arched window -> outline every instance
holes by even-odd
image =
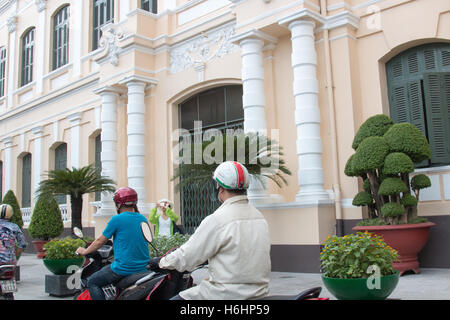
[[[2,97],[5,95],[6,77],[6,47],[2,47],[1,49],[0,47],[0,97]]]
[[[33,81],[33,70],[34,50],[35,28],[33,28],[26,32],[22,38],[22,47],[21,80],[21,87]]]
[[[157,0],[141,0],[141,7],[142,9],[150,12],[156,14],[157,12]]]
[[[450,164],[450,44],[428,44],[407,50],[393,58],[386,64],[386,71],[388,87],[390,115],[394,122],[408,122],[417,126],[428,139],[431,149],[431,160],[416,164],[416,167],[438,166]]]
[[[179,111],[180,127],[194,133],[194,121],[201,121],[202,133],[209,129],[217,129],[224,132],[228,129],[243,129],[244,113],[242,101],[243,90],[241,85],[230,85],[211,89],[201,92],[183,102],[179,106]],[[188,233],[193,233],[203,219],[217,208],[217,203],[214,199],[214,186],[211,179],[211,185],[194,183],[183,188],[180,193],[181,211],[184,230]]]
[[[52,71],[62,66],[67,64],[69,59],[69,17],[69,4],[59,10],[53,17],[53,50],[52,67]]]
[[[114,17],[114,0],[94,0],[93,3],[93,45],[92,43],[93,51],[99,47],[99,41],[101,37],[101,27],[113,21]]]
[[[29,208],[31,205],[31,165],[32,157],[30,153],[27,153],[22,159],[22,207],[25,208]]]
[[[55,170],[65,170],[67,167],[67,144],[65,143],[61,143],[55,150],[54,154],[55,158],[54,157],[55,163]],[[61,195],[56,197],[57,202],[60,204],[65,204],[67,200],[65,195]]]

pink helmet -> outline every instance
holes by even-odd
[[[122,205],[128,206],[126,207],[131,207],[136,205],[138,201],[138,197],[137,192],[133,189],[129,187],[124,187],[116,190],[114,194],[113,199],[119,209]]]

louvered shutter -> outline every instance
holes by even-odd
[[[450,73],[424,73],[424,90],[426,107],[428,129],[429,133],[429,139],[432,155],[431,160],[433,164],[448,164],[450,161],[450,114],[449,110],[450,106]]]

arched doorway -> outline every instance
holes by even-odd
[[[242,102],[242,95],[243,93],[241,85],[228,85],[206,90],[191,97],[179,104],[179,127],[188,130],[190,134],[194,134],[194,121],[201,121],[201,125],[202,133],[209,129],[217,129],[223,131],[227,129],[243,129],[244,114]],[[219,204],[214,198],[214,193],[213,184],[207,185],[201,185],[193,183],[183,188],[180,192],[180,205],[184,231],[192,234],[203,219],[217,208]]]

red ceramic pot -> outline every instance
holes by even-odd
[[[37,252],[37,258],[42,259],[46,256],[46,253],[44,249],[43,248],[44,245],[50,241],[40,240],[33,240],[32,242]]]
[[[413,271],[416,273],[420,273],[418,257],[418,253],[423,249],[427,241],[430,227],[434,226],[435,224],[431,222],[426,222],[424,223],[396,225],[374,226],[355,226],[353,230],[362,232],[367,231],[383,237],[385,242],[394,249],[397,250],[400,256],[398,261],[393,264],[394,268],[400,271],[401,275],[408,271]]]

